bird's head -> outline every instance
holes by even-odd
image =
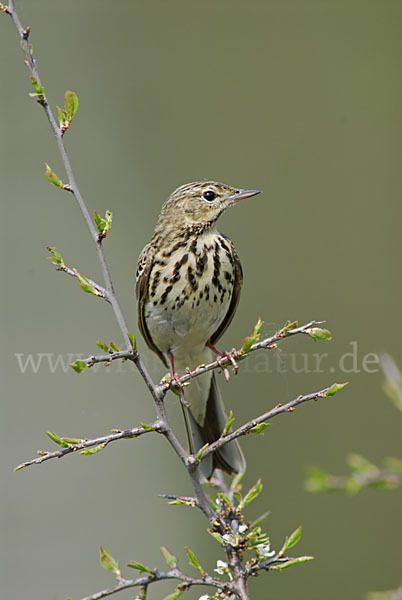
[[[200,226],[203,228],[211,227],[226,209],[241,200],[258,194],[260,190],[235,188],[225,184],[211,181],[197,182],[187,184],[180,187],[173,192],[163,207],[160,216],[159,221],[165,223],[169,220],[171,224],[181,228],[185,227]]]

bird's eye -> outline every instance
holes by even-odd
[[[208,190],[203,193],[203,197],[208,201],[213,201],[216,197],[216,196],[215,192],[211,191],[212,190]]]

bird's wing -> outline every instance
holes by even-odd
[[[230,244],[232,254],[234,261],[234,286],[231,301],[227,312],[221,324],[211,337],[210,342],[214,345],[227,329],[233,318],[239,302],[241,289],[243,281],[243,273],[239,257],[229,237],[223,236],[228,244]]]
[[[147,244],[144,248],[139,257],[136,276],[136,289],[138,316],[138,326],[143,337],[150,349],[155,352],[166,366],[168,366],[165,358],[161,352],[154,343],[147,327],[144,312],[146,303],[148,299],[149,278],[151,273],[155,249],[151,244]]]

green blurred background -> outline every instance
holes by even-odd
[[[396,588],[400,582],[400,492],[364,492],[357,496],[311,495],[303,491],[303,471],[312,463],[337,473],[346,472],[345,455],[354,450],[379,463],[384,456],[400,454],[401,420],[381,391],[382,375],[361,369],[364,355],[386,350],[402,365],[400,309],[402,285],[401,271],[402,3],[398,0],[132,1],[20,0],[17,4],[23,24],[32,26],[31,40],[51,105],[61,104],[65,89],[77,91],[81,105],[66,139],[79,185],[91,211],[113,210],[115,225],[105,244],[119,298],[133,333],[137,333],[133,285],[137,257],[152,232],[162,202],[175,187],[192,180],[215,179],[237,186],[260,188],[264,193],[237,206],[220,220],[220,228],[234,240],[246,274],[240,309],[222,344],[228,349],[238,344],[261,315],[267,335],[288,320],[326,319],[335,340],[315,344],[306,337],[285,341],[276,354],[254,355],[230,384],[221,383],[226,405],[232,408],[239,424],[275,405],[338,380],[352,383],[342,394],[275,419],[264,437],[250,435],[241,442],[249,464],[245,486],[263,476],[264,492],[249,510],[250,519],[267,510],[273,511],[267,526],[274,549],[300,524],[304,527],[298,553],[315,555],[316,561],[280,574],[266,574],[250,582],[252,598],[359,599],[369,590]],[[49,369],[47,355],[91,354],[97,339],[121,341],[110,306],[80,291],[74,280],[56,272],[46,260],[45,245],[56,245],[67,263],[96,280],[102,279],[94,248],[74,200],[45,181],[43,162],[47,162],[64,178],[55,142],[40,108],[29,96],[30,86],[17,35],[7,15],[0,15],[1,90],[0,107],[2,337],[1,574],[1,598],[40,600],[78,599],[113,584],[113,576],[99,567],[98,547],[101,543],[125,565],[131,560],[163,568],[160,546],[165,545],[185,564],[184,544],[190,546],[209,570],[219,556],[201,515],[190,509],[166,506],[157,493],[192,493],[185,472],[165,441],[157,436],[117,443],[93,457],[72,456],[13,474],[13,466],[34,456],[36,448],[53,448],[45,429],[72,436],[94,436],[154,419],[154,409],[140,377],[128,364],[81,374]],[[351,348],[355,341],[359,367],[351,373],[342,372],[340,360]],[[37,357],[45,354],[37,374],[29,367],[22,374],[16,354]],[[174,396],[167,402],[173,425],[183,434],[180,411]],[[155,378],[165,372],[139,341]],[[150,600],[164,597],[174,586],[161,584],[150,591]],[[292,359],[300,371],[302,354],[309,356],[308,372],[294,372]],[[312,361],[315,353],[326,353],[318,373]],[[205,591],[189,591],[185,597],[196,599]],[[346,357],[343,365],[352,370],[352,358]],[[118,596],[133,599],[133,591]]]

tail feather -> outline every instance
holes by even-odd
[[[199,424],[191,413],[191,409],[183,408],[190,450],[193,454],[207,443],[211,443],[217,440],[220,436],[225,426],[227,419],[222,399],[213,372],[210,387],[203,426]],[[230,474],[235,473],[243,472],[246,467],[245,459],[237,440],[233,440],[223,446],[218,450],[204,459],[200,465],[200,470],[202,474],[206,479],[210,479],[215,469],[219,468]]]

